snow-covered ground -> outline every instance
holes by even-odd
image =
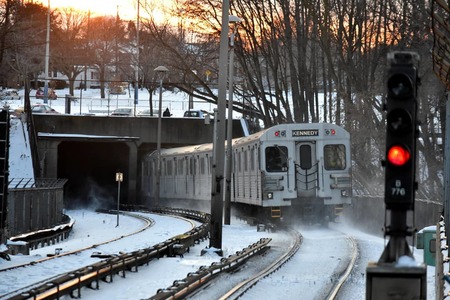
[[[24,123],[19,119],[11,119],[10,136],[9,166],[9,172],[10,170],[9,178],[34,178],[31,159],[31,153],[30,146],[28,140],[28,131],[26,127],[26,123]]]
[[[245,299],[288,299],[283,291],[290,287],[302,288],[305,292],[299,299],[318,299],[315,286],[328,275],[315,270],[325,270],[330,264],[330,260],[337,260],[346,255],[347,247],[339,242],[334,244],[332,248],[327,249],[325,241],[331,242],[334,238],[321,231],[304,229],[304,243],[297,255],[275,274],[266,278],[247,295]],[[200,255],[201,250],[208,246],[208,240],[194,247],[182,258],[178,257],[159,260],[151,263],[149,267],[141,267],[137,273],[127,273],[126,279],[116,276],[112,286],[101,282],[100,291],[82,290],[83,299],[140,299],[149,297],[155,293],[156,289],[170,286],[174,280],[184,278],[188,272],[195,271],[202,265],[210,265],[211,262],[221,260],[216,254]],[[99,215],[85,210],[69,211],[76,221],[74,229],[69,239],[55,246],[34,250],[29,257],[12,256],[12,263],[53,253],[56,248],[70,249],[71,245],[80,246],[94,243],[98,240],[103,240],[110,236],[120,235],[134,230],[139,225],[132,221],[121,221],[119,227],[115,228],[116,216]],[[378,261],[386,242],[382,239],[360,232],[356,228],[345,227],[344,223],[334,229],[353,235],[358,241],[359,251],[358,266],[353,272],[350,280],[344,287],[342,299],[365,299],[366,273],[365,269],[369,261]],[[223,226],[223,249],[225,257],[264,237],[273,237],[271,253],[281,250],[287,237],[280,233],[257,232],[255,228],[233,218],[231,225]],[[29,144],[25,141],[26,130],[20,119],[14,119],[11,126],[10,178],[32,178]],[[167,98],[169,102],[164,102],[163,109],[169,106],[174,115],[181,114],[187,108],[187,99],[179,94],[164,92],[163,99]],[[84,92],[81,107],[82,113],[89,112],[89,107],[100,107],[105,104],[105,100],[99,100],[95,90]],[[167,229],[175,227],[173,222],[162,219],[157,220],[162,229],[153,232],[154,240],[148,240],[148,244],[169,238],[171,234]],[[428,267],[428,299],[434,299],[434,267]],[[214,284],[211,288],[218,292],[198,299],[216,299],[222,295],[221,282]],[[27,274],[23,273],[15,278],[0,277],[0,286],[13,284]],[[49,102],[57,111],[64,112],[64,98]],[[132,239],[128,243],[126,249],[142,245],[141,239]],[[23,105],[22,100],[8,101],[12,108]],[[116,252],[125,249],[103,247],[102,252]],[[132,105],[132,98],[117,101],[117,106],[125,106],[127,100]],[[146,108],[149,104],[140,99],[149,99],[144,96],[140,97],[139,107]],[[423,261],[421,250],[415,250],[416,261]],[[312,245],[322,244],[323,251],[311,250]],[[10,262],[0,261],[0,268],[5,268]],[[72,105],[72,112],[76,112],[77,102]],[[300,268],[307,268],[307,272],[301,272]],[[194,107],[211,111],[211,107],[202,108]],[[177,229],[182,232],[186,231],[184,227]],[[175,101],[176,97],[181,97],[181,101]],[[158,99],[157,93],[152,99]],[[64,92],[58,91],[60,97]]]

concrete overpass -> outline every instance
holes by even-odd
[[[121,203],[134,204],[142,204],[139,193],[140,189],[139,175],[141,170],[140,163],[144,155],[156,150],[157,128],[157,118],[151,117],[144,118],[132,117],[49,115],[38,114],[34,116],[34,124],[37,135],[38,152],[41,169],[41,177],[46,178],[64,178],[68,179],[65,189],[65,198],[68,205],[83,204],[94,204],[98,201],[104,208],[103,201],[112,202],[117,201],[117,183],[115,179],[115,173],[119,171],[124,173],[124,181],[121,185]],[[205,119],[189,118],[170,118],[162,118],[162,148],[174,147],[212,142],[214,123],[205,125]],[[245,135],[240,120],[233,120],[233,137],[239,137]]]

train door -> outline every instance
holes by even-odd
[[[316,142],[299,142],[296,144],[295,167],[297,194],[299,198],[310,197],[315,197],[318,186],[318,163],[316,155]]]

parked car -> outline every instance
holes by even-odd
[[[48,99],[54,100],[57,99],[57,95],[55,91],[52,89],[48,89]],[[44,97],[44,90],[40,88],[36,91],[36,96],[35,94],[36,99],[43,99]]]
[[[125,95],[127,94],[128,84],[127,82],[112,82],[109,88],[109,93],[112,95]]]
[[[21,98],[21,97],[16,89],[7,89],[0,92],[0,100],[20,100]]]
[[[114,86],[116,87],[112,87],[109,89],[109,93],[112,95],[126,95],[127,93],[127,91],[121,86]]]
[[[32,113],[38,113],[55,114],[59,114],[59,112],[58,112],[54,109],[48,105],[46,104],[35,104],[33,105],[32,106]]]
[[[150,109],[145,109],[140,111],[139,111],[137,115],[139,117],[152,117],[150,116],[157,117],[158,115],[158,111],[160,110],[156,109],[153,109],[153,115],[151,114]]]
[[[201,110],[188,110],[187,112],[186,110],[183,116],[186,117],[203,118],[208,114],[208,112]]]
[[[60,113],[48,105],[46,104],[35,104],[31,106],[31,111],[32,113],[45,114],[60,114]],[[15,108],[14,114],[17,116],[21,115],[24,111],[24,107],[20,107],[16,109]]]
[[[111,116],[134,116],[134,112],[133,108],[116,108],[111,114]]]

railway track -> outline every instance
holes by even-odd
[[[289,229],[289,232],[292,238],[293,242],[290,248],[288,248],[286,252],[264,269],[252,277],[240,283],[233,288],[220,298],[220,300],[235,299],[239,298],[244,294],[256,284],[263,278],[271,274],[276,271],[280,268],[296,254],[301,245],[302,241],[302,235],[297,231],[293,229]]]
[[[240,278],[247,277],[243,280],[233,280],[233,277],[238,276],[240,271],[225,279],[237,283],[218,299],[254,299],[260,295],[266,295],[267,299],[298,299],[299,295],[308,295],[300,298],[307,299],[325,299],[332,300],[339,299],[339,292],[345,284],[354,268],[358,255],[358,247],[355,239],[351,236],[330,229],[313,230],[307,229],[295,230],[291,229],[292,244],[271,263],[263,269],[250,274],[248,270],[243,270]],[[206,290],[191,297],[207,298],[212,296]],[[323,253],[323,262],[317,262],[318,253]],[[333,247],[339,247],[341,251],[333,251]],[[217,280],[224,282],[225,278]]]
[[[1,273],[2,282],[8,282],[8,277],[14,278],[23,277],[19,284],[15,285],[13,289],[8,290],[4,287],[0,289],[0,299],[25,299],[34,298],[38,295],[43,295],[43,299],[47,297],[55,297],[55,295],[62,295],[63,288],[68,288],[68,293],[79,292],[81,278],[86,281],[86,284],[98,284],[100,279],[108,277],[112,281],[112,276],[118,273],[123,272],[128,268],[137,269],[138,263],[152,256],[152,250],[156,251],[156,257],[161,256],[160,249],[151,247],[137,250],[127,253],[119,253],[105,256],[99,255],[92,255],[92,250],[98,250],[103,245],[114,243],[126,243],[127,238],[135,238],[144,235],[146,230],[154,225],[154,221],[143,213],[123,213],[144,221],[144,226],[133,232],[93,245],[65,253],[11,268]],[[43,263],[51,272],[44,274],[40,274],[31,270],[39,263],[41,271]],[[191,229],[197,225],[194,221],[190,220],[188,222]],[[167,249],[170,245],[163,245]],[[70,283],[72,279],[77,283]],[[148,238],[142,238],[143,242]]]
[[[132,232],[110,239],[88,246],[69,251],[64,252],[38,259],[25,263],[19,264],[6,268],[0,269],[0,277],[3,272],[7,272],[14,269],[27,267],[36,265],[37,264],[56,259],[58,259],[65,256],[76,255],[84,251],[94,249],[100,246],[108,244],[137,234],[151,227],[154,223],[153,219],[147,217],[142,215],[134,214],[127,212],[121,212],[122,215],[124,215],[139,219],[145,224],[140,228]],[[112,212],[104,212],[107,213],[114,213]]]

